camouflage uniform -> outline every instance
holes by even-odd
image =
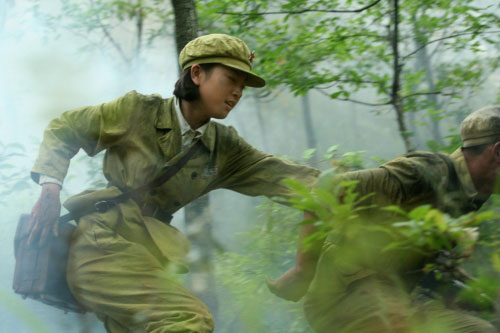
[[[426,152],[415,152],[397,158],[377,168],[336,175],[331,171],[323,173],[319,180],[319,187],[332,192],[340,182],[346,180],[357,180],[356,191],[360,197],[375,193],[358,205],[372,207],[358,212],[360,218],[352,224],[359,222],[362,228],[355,238],[341,239],[332,235],[326,240],[319,260],[315,277],[305,298],[304,308],[309,322],[319,332],[409,332],[408,327],[424,327],[427,331],[431,327],[440,332],[484,332],[495,331],[488,322],[465,314],[445,309],[436,304],[428,304],[425,308],[411,304],[408,291],[412,289],[418,276],[409,274],[422,268],[425,258],[416,251],[398,249],[382,253],[382,249],[390,242],[390,236],[376,229],[372,230],[366,226],[388,225],[401,219],[401,215],[379,209],[385,206],[396,205],[407,211],[424,204],[428,204],[455,217],[478,209],[483,202],[476,199],[477,195],[461,151],[457,150],[450,157]]]

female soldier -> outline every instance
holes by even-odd
[[[57,231],[57,218],[60,213],[59,191],[71,159],[81,147],[90,157],[105,149],[103,172],[110,185],[107,189],[91,192],[87,191],[68,200],[65,205],[70,211],[91,205],[97,201],[113,198],[126,191],[140,187],[158,176],[163,168],[174,163],[191,147],[201,140],[201,147],[177,174],[164,184],[138,196],[81,217],[70,249],[67,276],[69,286],[77,300],[101,319],[109,332],[213,332],[213,320],[206,306],[186,289],[169,273],[173,269],[187,271],[185,256],[189,246],[185,237],[169,224],[172,213],[198,197],[218,188],[226,188],[248,195],[289,196],[290,192],[280,181],[285,178],[296,178],[311,186],[319,175],[316,169],[297,165],[257,150],[244,141],[233,128],[210,121],[211,118],[224,119],[239,101],[245,86],[264,87],[265,81],[251,71],[253,56],[244,42],[237,38],[222,34],[213,34],[200,37],[187,44],[178,58],[184,71],[175,86],[174,97],[165,100],[157,95],[144,96],[133,91],[113,101],[96,106],[85,107],[63,113],[60,118],[52,120],[45,131],[38,158],[32,171],[32,178],[42,185],[42,193],[32,212],[30,242],[45,241],[48,233]]]

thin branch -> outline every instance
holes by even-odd
[[[465,32],[459,33],[452,35],[443,37],[430,41],[426,43],[421,46],[403,57],[403,59],[405,59],[413,55],[422,49],[431,44],[442,40],[454,38],[466,35],[478,34],[495,33],[500,33],[500,31],[485,31],[483,32]]]
[[[263,12],[250,13],[234,12],[217,12],[218,14],[225,15],[253,16],[264,15],[287,14],[302,14],[308,12],[312,12],[335,13],[358,13],[368,9],[378,4],[382,0],[377,0],[372,3],[364,7],[358,9],[352,10],[348,10],[340,9],[336,10],[334,9],[330,10],[326,9],[304,9],[296,11],[285,11]]]
[[[119,44],[111,35],[106,27],[102,22],[100,19],[100,17],[96,15],[96,21],[98,22],[99,26],[108,40],[110,41],[113,46],[118,52],[125,62],[126,64],[130,65],[131,61],[128,58]],[[90,3],[93,8],[95,5],[93,0],[91,0]]]
[[[370,103],[357,100],[348,98],[340,98],[336,97],[335,100],[351,102],[354,103],[369,106],[384,106],[392,104],[392,101],[390,101],[383,103]],[[330,97],[330,95],[319,89],[315,88],[317,91],[324,95],[328,97]]]
[[[369,103],[352,99],[348,98],[336,98],[336,100],[352,102],[353,103],[369,106],[383,106],[392,104],[392,101],[390,101],[383,103]]]
[[[365,80],[354,80],[342,79],[338,79],[340,80],[331,81],[334,83],[327,85],[329,86],[315,87],[315,89],[327,89],[335,86],[339,83],[358,83],[363,84],[361,83],[371,84],[382,85],[383,83],[379,81]]]
[[[454,93],[444,93],[441,91],[433,91],[431,92],[420,92],[409,94],[410,95],[401,96],[401,99],[403,99],[416,96],[435,95],[448,96],[452,96],[456,94]]]
[[[102,23],[98,18],[99,25],[101,28],[106,37],[112,44],[127,64],[130,64],[130,60],[128,58],[125,54],[121,47],[116,41],[110,34],[106,27],[102,24]]]
[[[386,39],[386,35],[370,34],[354,34],[350,35],[338,35],[330,37],[322,38],[319,39],[309,44],[316,44],[324,41],[333,40],[342,40],[350,38],[362,37],[378,39]],[[304,43],[304,45],[308,45],[306,44]]]
[[[432,50],[429,56],[430,59],[432,59],[438,52],[441,48],[444,43],[444,40],[442,40],[435,46],[434,50]],[[450,27],[448,27],[443,29],[444,32],[443,35],[447,35]]]

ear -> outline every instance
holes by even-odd
[[[195,64],[191,66],[191,73],[190,71],[192,81],[195,85],[199,86],[201,81],[202,75],[204,75],[204,71],[200,65],[199,64]]]
[[[492,149],[494,156],[495,160],[500,163],[500,141],[493,144]]]

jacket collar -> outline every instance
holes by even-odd
[[[451,159],[455,168],[457,176],[463,189],[466,196],[470,199],[475,199],[478,193],[474,185],[468,169],[466,161],[464,156],[460,148],[459,148],[450,155],[450,160]]]
[[[180,124],[175,111],[175,96],[165,100],[162,106],[159,111],[158,116],[156,123],[156,128],[167,132],[165,135],[172,133],[173,137],[172,138],[176,146],[180,147],[181,137]],[[213,121],[210,121],[205,131],[200,139],[206,148],[212,153],[215,147],[216,133],[215,125]]]

